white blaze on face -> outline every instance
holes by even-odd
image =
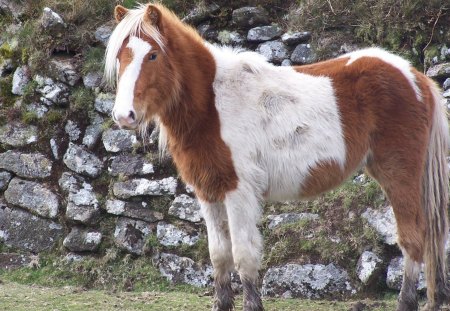
[[[140,73],[142,64],[146,55],[151,51],[152,47],[149,43],[137,37],[133,36],[130,39],[126,47],[131,49],[133,56],[132,60],[124,71],[118,82],[115,104],[113,110],[114,117],[118,120],[123,118],[127,119],[131,111],[135,112],[133,106],[135,85]],[[117,71],[119,69],[120,64],[118,60],[118,66]]]

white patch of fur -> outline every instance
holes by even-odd
[[[131,36],[126,48],[131,48],[133,54],[133,58],[129,65],[125,69],[119,81],[117,91],[115,103],[113,110],[113,114],[118,121],[121,118],[128,118],[130,111],[134,111],[133,105],[134,101],[134,93],[135,85],[140,73],[145,56],[151,51],[152,47],[149,43],[137,37]]]
[[[350,58],[346,65],[348,66],[359,59],[365,57],[373,57],[378,58],[401,71],[402,73],[408,81],[415,92],[416,98],[420,101],[422,100],[422,96],[421,91],[417,84],[415,76],[412,71],[412,67],[408,61],[397,55],[388,52],[382,49],[378,48],[370,48],[366,49],[360,50],[353,52],[340,56],[342,58]]]
[[[135,9],[130,9],[126,15],[116,27],[109,39],[105,55],[105,71],[104,73],[106,81],[112,85],[115,85],[118,71],[116,59],[125,39],[131,36],[138,36],[142,33],[155,41],[164,52],[164,41],[158,29],[152,25],[144,22],[144,15],[147,9],[147,5],[141,5]]]
[[[246,280],[255,281],[258,276],[258,272],[261,262],[263,247],[263,239],[258,229],[257,225],[261,217],[261,210],[260,199],[254,191],[254,184],[246,180],[240,179],[237,189],[227,193],[224,201],[228,218],[228,223],[231,241],[233,258],[235,268],[239,273],[242,280]]]
[[[251,185],[253,190],[248,191],[266,195],[267,199],[274,200],[298,199],[301,195],[301,188],[311,170],[321,162],[334,161],[343,168],[346,160],[346,149],[340,116],[331,79],[326,77],[316,77],[296,72],[290,67],[276,67],[266,62],[260,55],[250,52],[236,54],[236,51],[210,46],[210,50],[215,57],[217,68],[214,84],[216,107],[219,113],[222,139],[230,147],[235,168],[240,181]]]
[[[231,242],[229,233],[227,213],[223,203],[210,203],[199,200],[201,208],[201,213],[206,223],[208,234],[208,242],[210,258],[215,270],[215,276],[221,278],[225,278],[233,269],[234,264],[233,260]]]

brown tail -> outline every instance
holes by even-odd
[[[446,156],[448,149],[449,134],[448,133],[448,121],[442,107],[441,97],[436,86],[433,84],[432,89],[434,100],[434,111],[430,134],[428,152],[422,186],[423,196],[422,194],[423,205],[427,220],[427,230],[425,256],[426,273],[427,283],[427,294],[429,303],[439,305],[448,299],[450,291],[448,287],[445,246],[448,233],[448,217],[447,213],[448,205],[448,189],[449,185],[448,172],[448,166]]]

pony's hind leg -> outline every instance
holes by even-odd
[[[231,273],[234,267],[228,223],[226,208],[223,203],[212,203],[200,202],[201,206],[202,215],[205,220],[207,226],[209,251],[214,270],[214,279],[215,297],[212,311],[230,311],[234,309],[234,297],[231,285]]]
[[[390,166],[393,162],[384,162],[390,165],[370,163],[366,170],[379,182],[384,189],[392,205],[397,223],[398,243],[403,252],[405,261],[402,286],[398,301],[397,311],[413,311],[418,310],[417,289],[417,285],[420,266],[424,259],[426,228],[425,214],[421,206],[421,175],[416,173],[412,169],[408,170],[401,165],[395,166]]]
[[[239,188],[227,194],[225,201],[228,216],[234,263],[234,265],[239,274],[243,286],[244,296],[243,306],[245,311],[263,311],[263,307],[258,286],[258,271],[260,267],[263,243],[261,235],[257,227],[257,223],[260,219],[261,213],[260,205],[257,198],[251,188],[245,189],[241,183]]]
[[[407,252],[404,252],[404,269],[402,285],[401,290],[399,297],[399,303],[398,310],[403,311],[413,311],[418,310],[418,304],[417,287],[421,265],[421,264],[415,261],[411,258]]]

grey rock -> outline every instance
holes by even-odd
[[[268,215],[267,218],[269,221],[268,228],[270,229],[274,229],[282,225],[294,223],[300,221],[306,220],[307,221],[316,220],[320,219],[318,214],[308,213],[282,213],[284,214],[274,215]]]
[[[211,266],[201,266],[197,264],[191,259],[187,257],[181,257],[173,254],[161,253],[158,259],[157,264],[159,270],[162,276],[163,276],[173,283],[180,283],[189,284],[198,287],[206,287],[212,285],[212,280],[213,270]]]
[[[100,245],[102,238],[102,233],[91,229],[86,229],[77,227],[73,227],[67,237],[63,241],[63,246],[73,252],[96,251]]]
[[[83,79],[83,83],[86,88],[93,89],[100,87],[103,79],[103,74],[100,72],[89,72],[81,79]]]
[[[58,197],[51,191],[38,183],[17,178],[13,178],[10,182],[8,187],[4,194],[6,200],[9,204],[19,206],[42,217],[54,219],[57,215],[59,210],[59,204]]]
[[[186,186],[185,184],[185,189],[186,193],[190,194],[194,194],[195,192],[195,190],[193,186],[188,184]]]
[[[448,78],[444,81],[443,85],[443,89],[446,90],[450,89],[450,78]]]
[[[217,38],[220,43],[226,45],[231,45],[236,46],[236,45],[240,46],[241,45],[245,42],[245,38],[240,34],[236,31],[231,31],[223,30],[218,33],[218,38]]]
[[[60,27],[65,28],[66,26],[63,20],[60,15],[56,13],[46,6],[43,11],[42,19],[41,20],[41,24],[44,29],[55,28]]]
[[[340,46],[338,54],[345,54],[356,51],[360,49],[361,49],[358,45],[346,42]]]
[[[110,165],[108,169],[110,175],[115,176],[120,176],[143,175],[150,174],[154,173],[154,169],[153,164],[146,160],[145,156],[141,155],[137,155],[123,154],[124,155],[119,155],[113,158]]]
[[[94,34],[95,39],[100,42],[106,47],[108,43],[110,37],[112,33],[114,28],[113,24],[109,23],[107,23],[97,28]]]
[[[176,197],[169,209],[168,214],[179,218],[185,220],[192,222],[200,222],[202,218],[199,204],[197,200],[187,195],[183,194]]]
[[[96,177],[100,175],[103,167],[103,162],[99,159],[92,153],[86,150],[82,147],[69,142],[69,147],[63,158],[64,162],[68,168],[80,174],[92,177]]]
[[[36,126],[27,126],[21,123],[13,122],[0,127],[0,143],[8,145],[14,147],[22,147],[36,142],[38,138],[38,130]]]
[[[388,288],[396,290],[400,290],[403,278],[404,262],[404,257],[394,257],[390,262],[387,269],[386,282]],[[419,275],[419,281],[417,287],[418,290],[422,290],[426,288],[426,284],[425,275],[422,268],[422,270]]]
[[[145,221],[150,223],[159,221],[163,219],[164,217],[162,213],[154,211],[144,202],[129,202],[118,200],[108,200],[106,203],[106,209],[108,213],[119,216],[125,216],[131,218]]]
[[[55,57],[51,59],[49,64],[51,73],[56,80],[70,85],[74,87],[81,78],[81,76],[79,72],[74,59],[70,57],[64,57],[58,56],[60,57]]]
[[[204,25],[200,25],[197,29],[198,33],[206,40],[211,41],[217,41],[218,39],[218,32],[214,27],[209,24],[202,24]]]
[[[437,80],[444,80],[448,78],[450,78],[450,62],[446,62],[448,63],[443,63],[432,66],[427,70],[426,75],[431,78]]]
[[[247,36],[247,40],[250,42],[262,42],[272,40],[282,35],[282,29],[277,25],[271,25],[269,26],[263,26],[257,27],[250,29]]]
[[[16,20],[19,20],[25,13],[27,8],[26,4],[19,1],[4,0],[0,0],[0,14],[3,10],[6,14],[12,15]]]
[[[315,55],[312,50],[310,44],[299,44],[294,50],[291,55],[291,61],[295,64],[308,64],[314,62],[316,58]]]
[[[27,154],[9,150],[4,153],[0,153],[0,169],[3,169],[12,172],[21,177],[28,178],[45,178],[51,176],[52,166],[52,162],[43,155],[39,153],[35,153]]]
[[[286,33],[282,35],[281,39],[284,44],[291,46],[297,45],[301,43],[305,43],[309,41],[311,38],[311,33],[309,32],[295,32],[293,33]]]
[[[0,192],[4,191],[8,186],[10,181],[12,178],[12,174],[11,174],[8,172],[4,171],[0,171]]]
[[[197,7],[190,11],[182,20],[183,22],[195,25],[197,25],[204,21],[208,19],[214,14],[220,11],[220,6],[214,3],[212,3],[205,7]]]
[[[100,115],[96,113],[92,113],[91,118],[90,116],[91,121],[90,125],[88,125],[85,131],[85,132],[82,143],[84,145],[89,149],[91,149],[95,147],[100,140],[103,131],[103,127],[102,125],[104,121],[104,120]]]
[[[362,283],[366,285],[374,281],[381,271],[383,264],[382,259],[374,253],[370,251],[364,251],[361,256],[358,262],[357,267],[357,274]]]
[[[62,237],[64,231],[61,225],[51,220],[41,218],[19,209],[12,209],[0,200],[0,240],[9,247],[13,247],[22,250],[37,253],[50,249],[55,246]]]
[[[290,59],[284,59],[281,64],[281,66],[292,66],[293,64]]]
[[[58,183],[60,187],[64,192],[68,193],[72,192],[73,193],[79,192],[78,191],[83,188],[83,185],[86,181],[83,177],[70,172],[64,172],[61,176],[61,177],[58,181]]]
[[[159,222],[157,226],[157,237],[160,243],[165,246],[179,246],[183,244],[191,246],[195,244],[199,241],[199,235],[195,233],[191,234],[182,229],[170,224],[163,222]]]
[[[26,86],[30,81],[30,74],[29,70],[27,66],[21,66],[16,69],[13,76],[12,87],[12,93],[16,95],[24,95],[24,91]]]
[[[353,182],[357,184],[362,185],[366,184],[369,180],[367,175],[363,173],[364,174],[361,174],[357,176],[353,179]]]
[[[79,254],[73,253],[68,253],[63,259],[65,263],[71,264],[72,263],[81,262],[86,259],[90,257],[91,256],[84,256]]]
[[[61,189],[66,193],[68,193],[67,199],[66,218],[71,221],[78,222],[89,225],[96,224],[99,220],[100,214],[99,203],[96,195],[93,190],[92,186],[81,176],[68,172],[64,172],[58,182]]]
[[[111,115],[114,104],[115,99],[115,95],[110,93],[101,93],[99,94],[98,94],[95,100],[94,105],[95,109],[99,112],[105,114],[109,116]]]
[[[238,9],[237,9],[232,12],[232,22],[240,28],[248,29],[248,28],[269,24],[269,14],[265,9],[257,7],[243,7]]]
[[[337,295],[348,295],[354,293],[354,289],[350,283],[350,280],[346,271],[332,264],[326,265],[319,264],[315,265],[309,264],[304,265],[292,264],[287,264],[286,266],[274,267],[269,268],[265,275],[263,280],[262,293],[263,296],[278,297],[283,297],[288,296],[294,298],[322,298],[331,297],[336,298]]]
[[[118,129],[118,130],[113,129],[109,129],[103,132],[102,138],[103,144],[106,150],[110,152],[132,151],[133,147],[137,142],[137,138],[135,132],[131,130]]]
[[[442,96],[445,98],[450,98],[450,89],[448,90],[444,92],[443,92]]]
[[[362,217],[366,219],[370,226],[374,228],[383,239],[386,244],[391,245],[395,245],[397,241],[397,229],[395,221],[395,217],[391,206],[386,207],[378,210],[376,210],[369,208],[362,214]]]
[[[41,102],[49,106],[56,104],[62,106],[67,105],[69,102],[68,98],[69,98],[70,91],[68,87],[64,84],[60,82],[56,83],[50,78],[43,77],[39,76],[35,76],[35,80],[38,84],[37,92],[43,96],[40,99]]]
[[[450,48],[449,48],[445,45],[444,44],[441,48],[440,53],[441,51],[440,59],[444,61],[445,60],[450,60]]]
[[[261,44],[258,46],[256,51],[264,56],[268,61],[276,63],[281,63],[285,58],[289,57],[289,53],[286,47],[282,42],[278,41],[270,41]]]
[[[74,121],[70,120],[68,120],[67,124],[66,122],[65,131],[67,135],[68,133],[69,139],[70,141],[74,141],[78,140],[81,134],[81,131],[78,126]]]
[[[36,114],[37,118],[40,119],[44,117],[45,115],[49,110],[46,106],[38,102],[39,103],[34,103],[28,104],[25,108],[28,112],[32,112]]]
[[[134,220],[122,217],[117,220],[117,222],[114,234],[115,244],[120,248],[124,250],[133,254],[140,255],[144,254],[144,249],[146,238],[153,232],[151,227],[148,223],[138,220]]]
[[[54,159],[58,160],[60,159],[59,148],[58,143],[57,145],[56,139],[53,138],[49,141],[51,149]]]
[[[169,177],[159,180],[150,180],[142,178],[138,179],[133,179],[128,181],[122,182],[116,182],[113,186],[113,192],[115,196],[121,199],[126,199],[131,197],[140,196],[159,196],[168,194],[170,195],[174,195],[176,191],[177,185],[177,181],[174,177]]]
[[[71,221],[75,222],[79,222],[88,225],[93,225],[97,223],[100,219],[100,214],[99,203],[96,194],[95,194],[91,185],[85,182],[84,181],[80,188],[74,191],[69,191],[69,194],[67,198],[68,203],[66,209],[66,218]],[[71,189],[76,189],[76,185]]]

